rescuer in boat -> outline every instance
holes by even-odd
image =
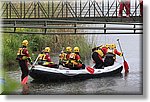
[[[44,53],[40,55],[42,56],[40,57],[41,59],[39,64],[47,67],[58,68],[60,66],[56,64],[53,64],[55,63],[51,61],[50,54],[49,55],[50,51],[50,47],[46,47],[44,50]]]
[[[42,50],[38,57],[38,64],[41,65],[43,64],[43,61],[42,60],[44,56],[44,50]]]
[[[66,51],[64,53],[63,50],[59,56],[59,64],[65,67],[66,66],[68,65],[66,63],[69,59],[69,57],[72,52],[72,48],[70,47],[66,47]]]
[[[94,64],[95,62],[94,68],[99,69],[103,69],[104,65],[104,63],[103,59],[107,52],[107,48],[108,49],[106,46],[102,45],[101,46],[93,48],[92,50],[93,54],[92,52],[92,59],[94,60]]]
[[[114,44],[106,44],[106,45],[108,48],[107,52],[104,59],[104,65],[105,67],[113,65],[116,59],[116,55],[121,56],[124,54],[120,52],[116,49],[116,45]]]
[[[67,64],[67,68],[68,66],[69,68],[74,70],[83,69],[85,68],[85,65],[82,63],[81,58],[79,52],[79,47],[74,47],[74,52],[70,54],[69,59],[66,64]]]
[[[22,73],[21,78],[21,82],[27,75],[28,77],[29,72],[28,65],[29,62],[31,65],[33,64],[30,56],[27,48],[28,44],[28,41],[27,40],[23,40],[22,45],[23,46],[19,48],[17,53],[17,57],[16,60],[18,60],[20,68],[21,68]]]

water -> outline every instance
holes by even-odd
[[[125,78],[124,71],[122,71],[122,75],[120,76],[103,77],[99,78],[83,80],[79,80],[75,81],[73,80],[69,81],[49,82],[35,82],[30,76],[28,85],[29,89],[29,94],[103,94],[129,94],[142,94],[142,90],[143,88],[142,83],[143,85],[142,78],[142,72],[143,68],[142,63],[142,35],[105,35],[107,36],[101,35],[95,35],[95,41],[97,41],[96,45],[99,45],[103,43],[117,43],[116,39],[118,39],[119,38],[121,43],[125,58],[129,65],[130,69],[129,70],[130,72]],[[11,72],[7,72],[10,76],[11,77],[19,82],[20,80],[20,75],[21,75],[20,71],[15,71]],[[22,94],[22,89],[21,87],[13,93],[11,94]],[[89,60],[84,62],[86,62],[86,64],[90,65],[94,64]],[[117,56],[117,60],[120,62],[123,62],[122,58],[118,57]],[[57,62],[58,60],[57,58],[53,58],[54,62]],[[104,39],[106,37],[108,39]],[[103,38],[103,40],[101,40],[102,38]],[[91,36],[90,34],[89,37]],[[119,50],[118,46],[117,47]]]

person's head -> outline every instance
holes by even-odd
[[[23,46],[27,47],[28,45],[28,41],[27,40],[23,40],[22,42],[22,46]]]
[[[110,44],[106,44],[105,46],[106,48],[110,48]]]
[[[75,53],[79,53],[79,47],[74,47],[74,51]]]
[[[113,49],[117,48],[116,47],[116,44],[110,44],[110,48]]]
[[[71,53],[72,52],[72,48],[70,47],[66,47],[66,52]]]
[[[51,49],[49,48],[51,47],[46,47],[44,50],[45,53],[49,53]]]

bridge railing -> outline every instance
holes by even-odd
[[[107,22],[89,21],[83,21],[67,20],[63,20],[39,19],[4,19],[3,22],[2,28],[3,31],[1,32],[6,33],[31,34],[142,34],[143,32],[143,30],[142,23],[138,23],[112,22]]]
[[[12,1],[2,1],[1,8],[1,18],[42,18],[64,18],[71,17],[75,18],[82,17],[117,17],[118,15],[119,9],[120,3],[119,5],[119,0],[86,0],[88,1],[82,0],[67,0],[61,1],[63,0],[57,1],[53,0],[50,0],[46,1],[16,1],[18,2]],[[130,16],[132,17],[141,15],[140,14],[140,4],[139,0],[130,0]],[[125,16],[126,10],[123,10],[123,16]]]

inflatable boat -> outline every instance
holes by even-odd
[[[34,68],[31,69],[29,75],[35,80],[41,80],[43,81],[48,80],[55,80],[72,79],[80,79],[95,78],[107,76],[113,76],[121,73],[121,72],[123,68],[122,64],[117,62],[115,62],[115,64],[111,66],[105,67],[102,69],[96,69],[89,67],[84,68],[86,69],[75,70],[71,70],[68,68],[62,67],[64,66],[59,66],[59,68],[52,68],[39,65],[35,65]]]

